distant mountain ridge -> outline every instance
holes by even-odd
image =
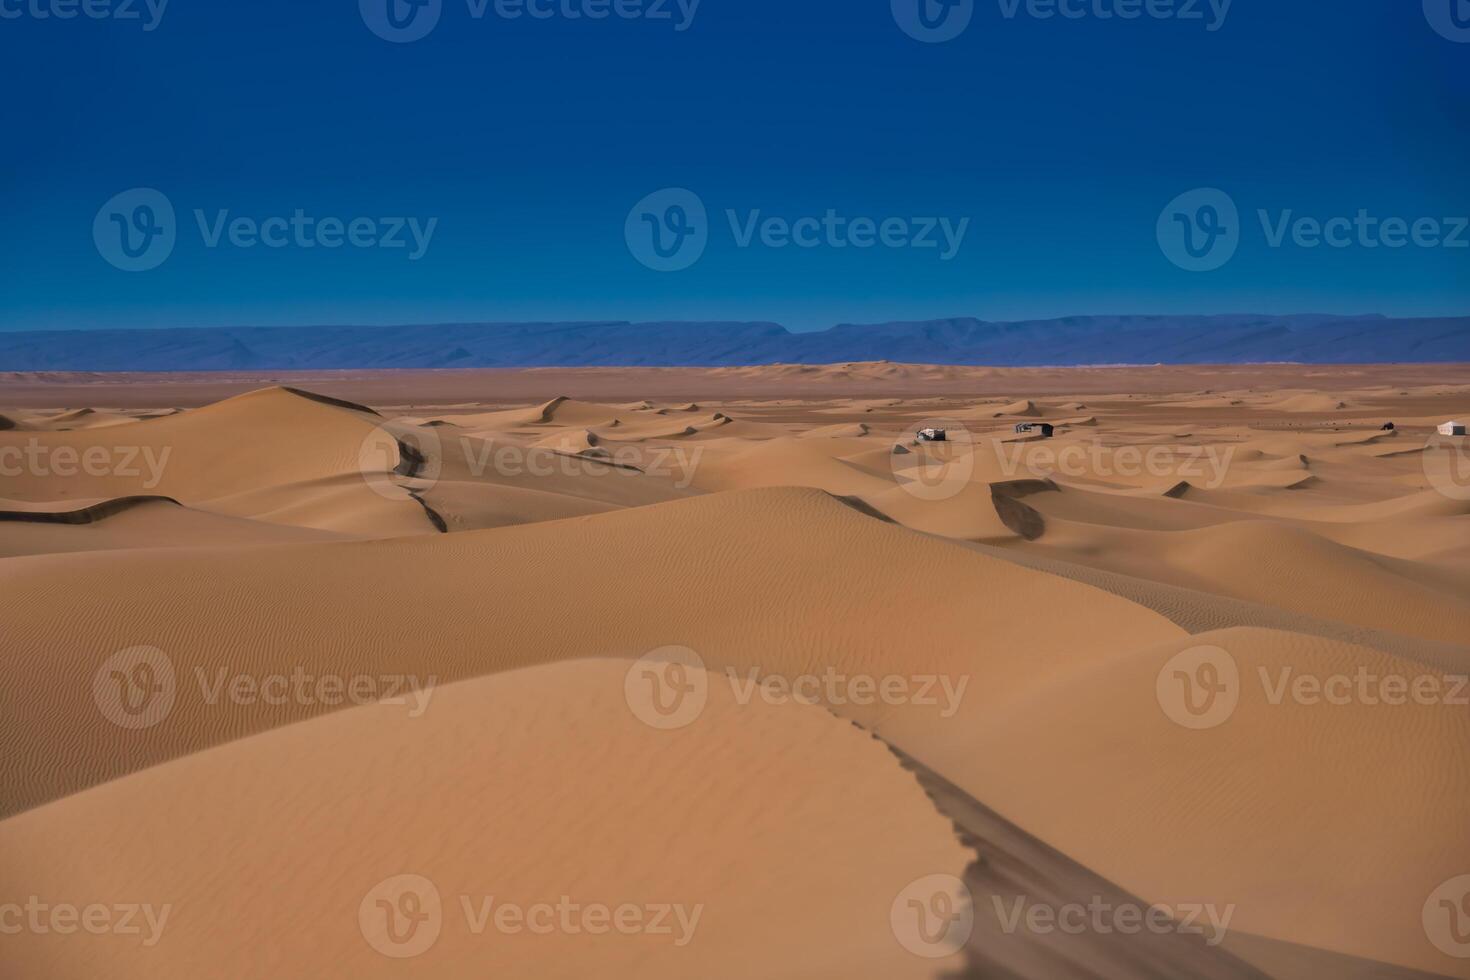
[[[740,366],[774,363],[827,363],[882,360],[959,365],[1042,366],[1125,364],[1470,362],[1470,317],[1420,318],[1312,315],[1129,316],[1125,315],[1000,322],[967,318],[869,324],[841,324],[819,332],[795,333],[769,322],[652,322],[469,323],[428,325],[205,328],[25,332],[0,332],[0,371],[139,371],[416,369],[609,366]]]

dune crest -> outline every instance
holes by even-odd
[[[296,975],[791,977],[1011,976],[1470,977],[1470,961],[1447,954],[1441,903],[1470,857],[1470,687],[1470,492],[1437,423],[1470,415],[1470,380],[1460,368],[1009,369],[847,361],[706,369],[241,375],[156,379],[15,376],[0,397],[0,646],[0,906],[29,897],[172,901],[177,908],[159,945],[31,932],[0,941],[0,976],[174,977],[292,972]],[[665,934],[511,934],[473,917],[490,895],[504,903],[684,903],[690,941],[673,947]],[[1082,906],[1099,894],[1140,907],[1229,909],[1224,935],[1057,934],[1012,925],[993,901]],[[428,893],[399,891],[403,874],[433,883],[442,919],[432,945],[399,963],[386,911],[417,915]],[[954,923],[973,912],[973,934],[929,960],[916,912]],[[1056,429],[1014,430],[1046,416]]]

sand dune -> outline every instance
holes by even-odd
[[[1374,555],[1335,542],[1304,529],[1275,522],[1235,521],[1188,530],[1162,531],[1080,525],[1052,518],[1042,543],[1061,551],[1072,561],[1306,613],[1310,615],[1454,643],[1463,642],[1470,632],[1470,574]],[[1045,513],[1055,514],[1043,500],[1035,504]]]
[[[825,446],[814,440],[783,438],[770,440],[751,447],[721,452],[713,450],[696,473],[696,486],[705,490],[728,490],[767,486],[787,486],[796,485],[820,488],[839,495],[883,492],[893,487],[893,480],[867,472],[834,454],[855,448],[850,446]]]
[[[1209,409],[1238,407],[1245,404],[1244,400],[1220,396],[1210,397],[1174,402],[1172,407],[1190,409]]]
[[[64,448],[80,455],[95,447],[118,459],[117,465],[102,472],[27,474],[8,482],[7,497],[43,500],[69,496],[121,496],[144,488],[188,502],[268,486],[275,486],[359,472],[357,452],[379,421],[376,417],[307,398],[281,387],[244,395],[196,411],[113,428],[79,430],[30,436],[53,451]],[[233,431],[249,436],[249,448],[223,435]],[[136,449],[124,466],[121,457]],[[16,436],[9,436],[6,443],[18,445]],[[146,485],[156,475],[156,485]]]
[[[1435,419],[1470,415],[1470,386],[1382,369],[1177,373],[950,368],[884,363],[695,370],[497,373],[488,403],[449,373],[382,399],[382,379],[333,379],[323,394],[296,380],[176,413],[195,388],[170,380],[149,399],[116,382],[84,412],[79,394],[104,379],[64,379],[50,404],[36,399],[0,406],[0,604],[7,671],[0,672],[0,906],[43,892],[55,901],[156,900],[176,905],[164,942],[29,932],[0,944],[0,975],[162,977],[246,974],[470,976],[949,976],[1470,977],[1431,895],[1470,869],[1470,716],[1453,695],[1470,668],[1470,491],[1425,451]],[[474,934],[457,907],[463,894],[531,904],[568,894],[587,902],[685,902],[705,907],[694,940],[671,951],[665,937]],[[1087,903],[1090,890],[1179,910],[1196,903],[1231,914],[1224,940],[1009,932],[991,899]],[[893,912],[908,885],[933,874],[964,877],[976,899],[971,943],[943,960],[913,955]],[[437,942],[408,963],[383,955],[371,888],[410,872],[435,882],[446,913]],[[705,704],[684,727],[661,730],[638,719],[637,658],[672,646],[698,655],[677,678]],[[906,698],[853,698],[853,682],[910,684]],[[1062,416],[1055,438],[1014,434],[1012,420]],[[786,698],[783,682],[842,677]],[[945,443],[917,441],[921,426],[947,428]]]
[[[717,684],[697,725],[673,734],[645,726],[629,711],[621,693],[630,662],[565,663],[444,687],[419,719],[391,706],[366,706],[242,741],[129,777],[0,824],[0,851],[9,872],[0,901],[26,901],[9,887],[17,878],[59,901],[115,892],[172,906],[156,945],[114,935],[81,945],[56,934],[8,940],[0,954],[7,975],[139,977],[215,975],[222,961],[242,975],[273,973],[284,963],[298,976],[538,976],[798,977],[852,975],[926,978],[957,960],[921,960],[895,942],[889,928],[890,903],[916,878],[962,874],[969,857],[912,777],[882,745],[815,706],[741,706]],[[547,936],[485,917],[484,902],[530,910],[564,897],[587,909],[637,906],[641,931],[624,935],[595,920]],[[374,894],[396,903],[406,874],[416,894],[440,899],[423,935],[396,946]],[[690,794],[687,782],[698,773],[717,773],[724,789]],[[337,857],[356,854],[350,873],[339,873]],[[770,870],[759,877],[745,873],[753,861]]]
[[[853,423],[851,424],[840,424],[812,429],[801,434],[800,438],[843,438],[850,439],[861,438],[870,434],[871,430],[866,423]]]
[[[529,424],[541,425],[554,423],[561,424],[591,424],[602,423],[616,417],[617,410],[612,406],[591,404],[577,401],[563,396],[560,396],[525,414],[524,419]]]
[[[1123,884],[1160,901],[1235,903],[1237,929],[1430,971],[1464,975],[1467,971],[1425,944],[1419,915],[1426,896],[1466,859],[1462,830],[1470,816],[1462,754],[1451,746],[1470,737],[1470,715],[1457,707],[1271,703],[1270,694],[1282,671],[1326,678],[1356,671],[1442,679],[1432,668],[1315,638],[1252,629],[1197,635],[1065,680],[993,716],[993,738],[1008,746],[1004,760],[980,751],[971,756],[1005,815]],[[1192,733],[1185,753],[1179,727],[1158,713],[1150,685],[1174,655],[1186,649],[1211,646],[1225,650],[1245,679],[1235,713],[1218,727]],[[1075,802],[1096,792],[1128,803],[1138,819],[1126,827],[1080,819]],[[1415,831],[1390,855],[1364,841],[1382,842],[1385,827],[1408,827]],[[1004,732],[1021,724],[1034,736],[1018,742]],[[1089,751],[1079,752],[1074,732],[1088,731]],[[1034,780],[1023,773],[1066,774],[1064,779]],[[1178,873],[1182,864],[1196,871],[1187,885]]]
[[[1038,417],[1042,413],[1031,400],[1022,399],[1005,405],[998,410],[998,415],[1009,416],[1017,416]]]
[[[1331,395],[1318,393],[1314,394],[1299,394],[1269,403],[1272,408],[1282,411],[1295,412],[1336,412],[1350,407],[1348,403]]]
[[[988,486],[972,483],[967,485],[957,494],[938,501],[928,501],[912,493],[906,487],[896,487],[861,498],[871,507],[885,516],[913,529],[947,537],[976,541],[994,542],[1011,541],[1019,536],[1018,529],[1010,525],[995,504],[993,491]]]
[[[0,522],[7,526],[0,538],[0,557],[139,548],[168,548],[213,546],[250,547],[295,542],[337,540],[346,536],[311,528],[278,525],[212,514],[183,507],[165,497],[139,497],[103,502],[78,511],[30,510],[0,511]]]
[[[674,643],[696,648],[708,663],[789,672],[817,667],[813,655],[850,669],[965,673],[971,656],[1024,642],[1028,657],[1010,667],[1025,677],[1100,650],[1095,624],[1113,620],[1121,644],[1173,636],[1178,631],[1154,614],[1085,587],[1027,571],[873,519],[817,490],[772,489],[726,494],[566,521],[456,535],[362,543],[348,551],[326,544],[249,551],[192,549],[185,553],[140,552],[16,559],[1,604],[11,625],[13,663],[22,667],[4,683],[20,729],[46,741],[67,731],[71,747],[62,758],[7,755],[0,785],[11,806],[28,806],[229,738],[307,717],[322,706],[252,704],[221,711],[195,682],[224,666],[270,676],[299,664],[315,675],[432,673],[447,681],[568,656],[632,656]],[[184,692],[167,719],[138,738],[118,741],[93,702],[89,678],[112,651],[138,644],[139,626],[111,614],[105,637],[93,617],[74,615],[89,594],[104,594],[132,609],[167,611],[170,656]],[[273,608],[299,628],[266,649],[249,642],[258,608]],[[1086,603],[1092,621],[1042,621],[1043,611],[1065,601]],[[201,599],[225,570],[239,605],[213,609]],[[538,605],[576,595],[577,614],[546,618]],[[29,666],[60,656],[47,671],[69,681],[39,685]],[[753,624],[743,611],[752,601],[771,612],[767,622]],[[324,605],[324,597],[346,590],[357,596],[349,607]],[[54,621],[62,601],[82,634]],[[838,596],[850,613],[840,626],[829,621]],[[988,596],[982,612],[957,598],[968,593]],[[644,569],[637,579],[613,574],[618,566]],[[912,611],[902,620],[885,615],[894,603]],[[430,633],[443,639],[427,649],[415,638]],[[753,520],[771,532],[753,537],[745,531]],[[521,553],[537,556],[533,563],[510,560]],[[406,596],[399,582],[419,583]]]

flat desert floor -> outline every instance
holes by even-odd
[[[231,977],[789,978],[1012,977],[1470,978],[1470,448],[1435,427],[1470,415],[1470,366],[988,369],[879,364],[746,368],[195,375],[0,375],[0,976],[38,980]]]

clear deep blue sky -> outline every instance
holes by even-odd
[[[888,0],[702,0],[687,31],[675,0],[671,20],[539,18],[472,17],[469,0],[445,0],[436,29],[416,43],[389,44],[367,28],[358,0],[171,0],[154,31],[130,20],[37,18],[34,8],[83,0],[0,0],[0,78],[6,91],[0,178],[0,329],[552,319],[764,319],[805,330],[840,322],[970,315],[999,319],[1090,313],[1212,312],[1470,314],[1470,248],[1269,247],[1255,214],[1440,218],[1470,215],[1470,47],[1435,32],[1419,0],[1235,0],[1217,31],[1207,0],[1199,0],[1204,20],[1098,18],[1120,0],[1088,0],[1083,19],[1004,16],[1009,0],[977,0],[968,29],[947,43],[920,43],[901,30]],[[946,263],[933,250],[737,247],[724,210],[794,219],[804,216],[971,219],[962,249]],[[427,253],[409,262],[405,250],[206,247],[193,212],[234,217],[438,218]],[[111,196],[138,186],[161,190],[178,212],[177,248],[158,269],[129,274],[105,262],[93,242],[93,220]],[[1187,272],[1166,259],[1155,233],[1160,212],[1174,196],[1201,186],[1223,189],[1241,209],[1239,252],[1216,272]],[[709,248],[691,269],[663,274],[638,263],[623,230],[635,202],[667,186],[692,189],[709,209]],[[555,0],[584,11],[589,0]]]

